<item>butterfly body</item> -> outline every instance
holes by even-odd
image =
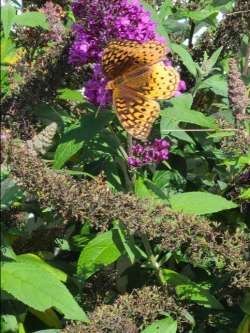
[[[129,134],[138,139],[145,140],[150,133],[154,121],[159,117],[160,109],[160,104],[155,100],[167,99],[173,96],[178,87],[179,79],[179,74],[171,67],[164,66],[163,60],[166,52],[165,46],[157,41],[152,41],[142,44],[132,41],[119,41],[115,42],[111,42],[104,51],[102,60],[104,73],[110,80],[107,84],[107,89],[111,89],[113,93],[113,103],[119,119],[122,125]]]

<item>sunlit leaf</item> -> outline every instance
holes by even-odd
[[[176,333],[177,331],[177,321],[172,319],[173,318],[169,317],[164,319],[155,321],[155,322],[142,331],[141,333]]]
[[[52,274],[46,270],[40,268],[35,264],[31,262],[5,262],[2,266],[2,289],[10,294],[23,303],[39,311],[44,311],[52,307],[55,308],[65,315],[65,318],[75,320],[87,321],[87,316],[76,302],[73,297],[63,283]]]
[[[20,15],[15,16],[14,20],[13,18],[13,23],[17,24],[17,25],[33,27],[40,27],[46,30],[48,30],[49,27],[48,24],[45,14],[44,14],[40,12],[30,11],[32,12],[27,12]]]
[[[177,295],[182,299],[190,300],[204,307],[215,309],[223,309],[222,304],[210,293],[208,289],[192,281],[187,277],[185,275],[181,274],[169,269],[163,269],[162,272],[164,278],[166,282],[175,287]]]
[[[197,73],[196,66],[190,54],[185,48],[184,46],[178,44],[172,43],[171,42],[171,47],[172,51],[178,55],[183,63],[192,75],[193,75],[195,78]]]
[[[79,258],[77,266],[77,273],[86,280],[89,277],[101,268],[110,264],[116,261],[121,255],[121,253],[113,239],[113,233],[111,229],[110,231],[100,234],[99,234],[87,244],[82,251]]]
[[[204,214],[209,214],[224,210],[231,209],[238,207],[238,205],[231,201],[224,198],[224,197],[210,193],[197,191],[198,192],[191,192],[181,193],[175,194],[170,197],[170,202],[172,209],[183,212],[201,215]]]
[[[16,15],[16,11],[15,8],[8,3],[5,4],[5,5],[1,7],[1,19],[3,27],[4,35],[5,38],[8,38],[11,30],[12,24],[13,26],[13,21]]]

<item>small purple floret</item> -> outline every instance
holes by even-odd
[[[182,93],[183,92],[187,90],[186,82],[182,80],[180,80],[179,83],[177,90],[175,94],[175,97],[180,96]]]
[[[131,167],[140,167],[147,164],[158,163],[159,163],[164,160],[167,160],[169,155],[169,148],[170,144],[167,140],[163,139],[156,139],[152,142],[151,142],[143,144],[136,144],[132,146],[131,152],[131,156],[128,157],[128,165]]]

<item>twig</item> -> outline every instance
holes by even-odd
[[[127,147],[128,155],[131,155],[132,151],[133,139],[131,135],[129,134],[127,134]]]
[[[244,11],[240,11],[229,13],[227,13],[226,16],[229,16],[237,14],[245,13],[250,12],[250,10],[242,10]]]
[[[169,129],[162,132],[185,132],[183,131],[188,132],[212,132],[217,131],[217,129]],[[222,129],[219,129],[218,131],[222,132],[227,131],[239,131],[239,129],[237,128],[226,128]]]
[[[250,120],[250,114],[249,116],[244,114],[239,114],[236,116],[237,120]]]
[[[123,158],[124,159],[117,159],[118,164],[119,164],[125,180],[126,186],[128,191],[131,192],[133,191],[133,183],[132,183],[128,173],[127,166],[127,162],[124,162],[127,160],[128,156],[124,148],[123,147],[121,142],[115,133],[111,125],[109,128],[112,134],[113,134],[113,138],[116,142],[120,153]]]

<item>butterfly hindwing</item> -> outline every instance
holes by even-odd
[[[158,99],[158,100],[163,99],[168,99],[172,97],[175,93],[178,88],[179,82],[179,75],[177,71],[173,67],[169,67],[165,66],[163,62],[158,62],[160,63],[155,64],[150,67],[150,75],[148,79],[140,88],[140,92],[144,94],[147,98]]]
[[[150,66],[142,66],[141,69],[137,69],[127,75],[128,74],[124,74],[124,85],[130,88],[135,90],[150,99],[167,99],[173,96],[176,91],[178,87],[179,81],[179,75],[174,68],[165,66],[163,62],[158,63]]]
[[[137,93],[137,92],[125,87],[121,89],[117,88],[113,91],[113,103],[115,107],[118,117],[122,125],[127,132],[135,138],[143,140],[147,138],[150,133],[153,124],[155,120],[159,117],[160,107],[156,101],[147,99],[142,94]]]

